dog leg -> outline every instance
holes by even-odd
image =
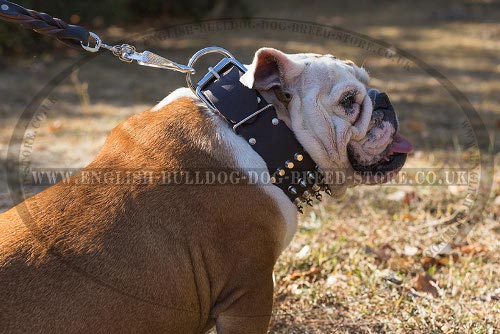
[[[216,317],[216,328],[218,334],[265,334],[267,332],[272,311],[273,293],[273,288],[272,279],[270,278],[263,284],[251,290],[247,290],[244,294],[235,300],[222,312]]]

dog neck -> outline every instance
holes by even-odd
[[[321,200],[320,190],[329,193],[329,188],[323,182],[323,175],[313,160],[298,141],[293,132],[277,114],[276,109],[273,104],[268,103],[257,90],[249,89],[240,82],[240,76],[244,73],[236,66],[230,66],[217,77],[203,88],[203,92],[208,101],[213,104],[221,117],[233,127],[234,132],[245,139],[250,146],[265,161],[270,177],[270,182],[281,189],[302,213],[303,203],[313,206],[313,198]]]

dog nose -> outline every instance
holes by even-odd
[[[375,111],[380,109],[383,113],[383,117],[382,121],[386,121],[391,123],[396,131],[398,130],[398,121],[397,116],[391,103],[387,95],[387,94],[379,92],[377,89],[372,88],[368,88],[367,93],[371,100],[373,108],[372,117],[376,114]]]

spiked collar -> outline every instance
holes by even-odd
[[[289,127],[282,121],[278,119],[275,107],[264,99],[258,91],[244,86],[239,80],[241,75],[246,71],[245,67],[233,58],[225,58],[213,68],[209,68],[209,73],[198,83],[196,93],[211,109],[220,114],[232,127],[235,133],[244,138],[253,150],[259,154],[266,163],[270,177],[270,182],[281,189],[297,207],[298,211],[302,213],[304,204],[313,205],[314,199],[321,201],[321,191],[332,194],[327,185],[323,183],[323,176],[317,165],[298,141]]]

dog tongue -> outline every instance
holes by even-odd
[[[398,134],[397,134],[395,135],[394,135],[392,144],[390,149],[390,153],[408,153],[412,151],[413,150],[413,146],[412,145],[407,139],[402,136]]]

